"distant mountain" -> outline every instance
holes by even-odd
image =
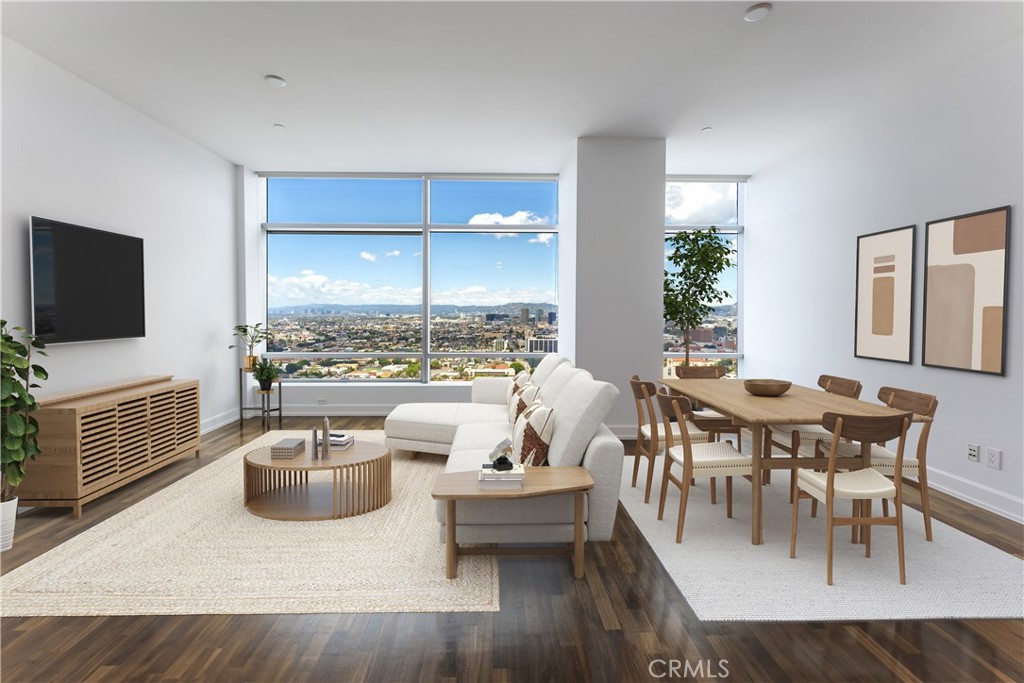
[[[714,312],[718,315],[723,316],[737,316],[737,304],[730,304],[732,305],[714,306],[713,308]]]
[[[277,316],[296,315],[406,315],[419,313],[421,309],[419,305],[392,305],[382,304],[350,305],[315,303],[292,306],[273,307],[268,310],[268,314]],[[474,314],[503,313],[513,316],[518,316],[522,308],[528,308],[532,316],[539,307],[546,312],[557,311],[557,306],[550,303],[522,303],[518,302],[492,306],[474,305],[461,306],[451,305],[431,305],[431,312],[439,314]]]

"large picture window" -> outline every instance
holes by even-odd
[[[691,365],[720,365],[725,367],[728,375],[736,376],[741,355],[740,342],[740,295],[741,241],[743,226],[745,182],[741,179],[695,179],[669,178],[666,184],[666,238],[679,231],[708,230],[711,226],[716,228],[722,240],[733,250],[732,263],[719,277],[718,289],[726,293],[723,300],[712,304],[712,310],[699,327],[691,330],[689,352]],[[666,320],[663,331],[664,377],[674,376],[675,366],[683,364],[686,352],[683,330]],[[665,269],[671,268],[667,258],[668,252],[666,247]]]
[[[273,335],[267,350],[287,380],[384,381],[466,381],[482,375],[510,375],[538,361],[542,354],[557,350],[557,179],[549,177],[384,177],[380,178],[271,176],[266,179],[267,327]]]

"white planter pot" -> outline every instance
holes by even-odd
[[[0,551],[5,551],[11,549],[13,540],[18,503],[18,498],[14,497],[13,499],[0,503]]]

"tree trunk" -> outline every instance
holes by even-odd
[[[687,368],[690,364],[690,330],[687,326],[684,330],[684,341],[685,353],[684,364]]]

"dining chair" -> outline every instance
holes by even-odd
[[[813,448],[815,441],[826,441],[831,438],[831,433],[821,425],[809,424],[799,424],[795,425],[769,425],[769,435],[765,437],[770,449],[776,446],[794,458],[799,456],[802,443]],[[819,376],[817,384],[826,392],[851,398],[859,399],[862,389],[862,383],[856,380],[825,374]],[[790,502],[792,502],[796,489],[796,479],[795,470],[791,470],[790,485]],[[777,433],[780,440],[775,439]]]
[[[913,418],[913,413],[874,417],[838,414],[829,412],[824,414],[822,424],[832,435],[829,447],[827,471],[823,472],[802,468],[797,469],[797,494],[792,504],[792,519],[790,557],[795,559],[799,509],[799,501],[807,498],[824,502],[826,514],[827,585],[833,584],[833,530],[835,526],[855,526],[864,528],[863,535],[866,557],[870,558],[871,540],[871,525],[896,525],[900,582],[906,584],[903,530],[902,499],[902,472],[906,435]],[[896,438],[898,442],[894,460],[895,477],[891,480],[872,467],[842,471],[838,462],[843,452],[855,457],[861,454],[862,444],[870,445],[889,441]],[[871,517],[871,504],[874,499],[894,499],[895,517]],[[836,517],[835,512],[835,499],[852,500],[852,515],[848,517]]]
[[[932,541],[932,532],[926,464],[927,445],[933,419],[939,403],[934,395],[890,387],[882,387],[878,393],[878,399],[887,406],[902,411],[907,411],[924,418],[917,442],[916,457],[903,459],[902,476],[908,475],[917,478],[921,499],[927,541]],[[871,449],[871,466],[886,476],[895,477],[895,455],[883,445],[876,444]],[[883,501],[883,514],[888,515],[887,501]]]
[[[647,459],[647,470],[644,502],[649,503],[652,486],[655,459],[663,449],[660,437],[658,419],[654,409],[653,398],[657,391],[654,382],[640,380],[638,375],[633,375],[629,381],[635,401],[637,413],[637,429],[635,454],[631,487],[636,487],[642,457]],[[688,437],[695,442],[703,442],[708,440],[708,433],[700,429],[692,422],[687,422]],[[674,423],[665,427],[667,434],[680,439],[679,424]]]
[[[732,518],[732,480],[734,476],[750,476],[752,472],[751,458],[741,453],[728,441],[695,443],[687,431],[680,431],[678,444],[670,426],[673,418],[677,424],[686,424],[692,420],[693,414],[689,400],[683,396],[673,396],[662,390],[656,394],[666,434],[666,456],[664,460],[658,514],[658,519],[663,520],[668,487],[670,482],[680,489],[680,499],[676,533],[676,543],[681,543],[683,534],[688,496],[692,481],[697,478],[726,477],[726,505],[727,517]],[[682,471],[678,477],[672,471],[673,464],[681,465]]]
[[[692,398],[690,399],[696,424],[711,434],[709,441],[718,441],[721,434],[735,434],[737,441],[737,448],[742,451],[742,431],[740,427],[733,425],[731,419],[719,412],[704,406],[695,405]],[[681,379],[720,379],[726,374],[726,368],[718,365],[708,366],[689,366],[677,365],[674,370],[677,377]]]

